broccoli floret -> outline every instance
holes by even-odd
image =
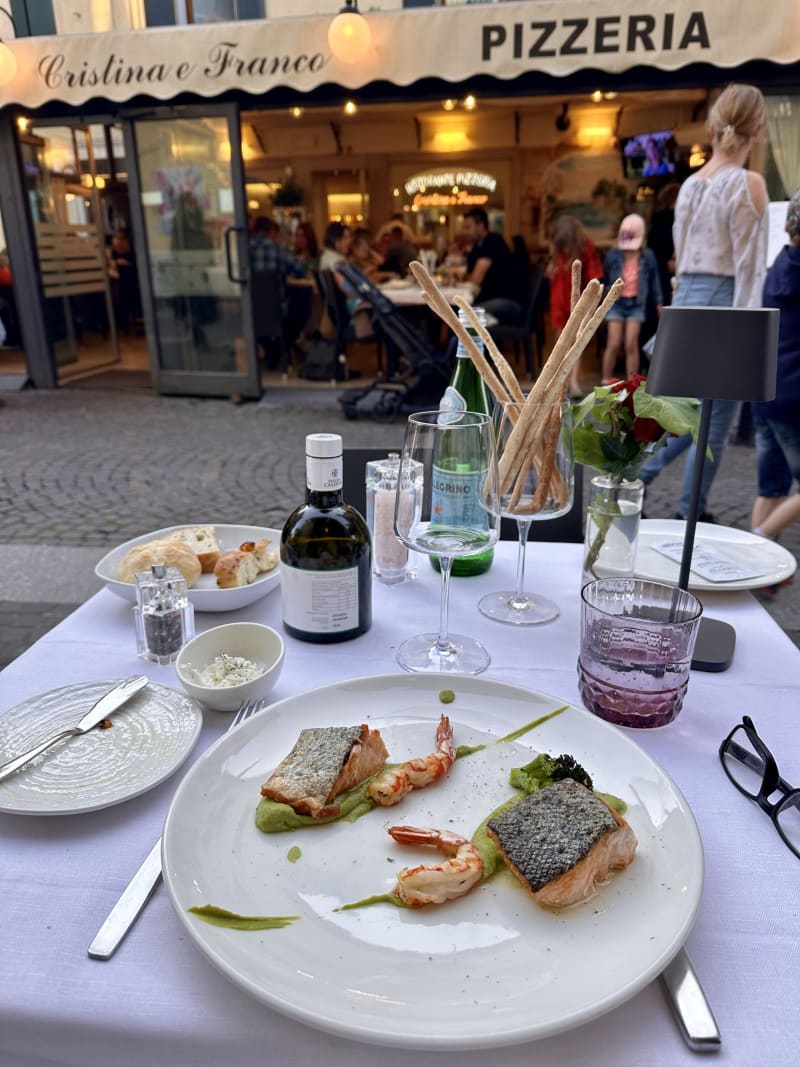
[[[570,778],[592,790],[593,784],[590,776],[582,766],[570,754],[562,754],[552,760],[553,768],[551,774],[552,781],[556,781]]]
[[[510,773],[510,784],[526,793],[532,793],[556,781],[568,778],[572,778],[589,789],[593,788],[591,778],[582,766],[576,762],[572,756],[564,754],[554,758],[544,752],[525,766],[513,769]]]

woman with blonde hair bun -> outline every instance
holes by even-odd
[[[765,276],[768,228],[766,184],[761,174],[744,168],[755,141],[763,134],[766,118],[764,98],[756,87],[732,83],[724,89],[709,111],[708,130],[712,151],[710,160],[682,184],[676,203],[673,231],[675,250],[676,280],[672,306],[760,307]],[[735,401],[716,400],[712,410],[709,444],[714,460],[705,463],[699,507],[701,521],[714,521],[706,509],[707,495],[719,464],[737,409]],[[696,452],[689,435],[672,438],[644,467],[639,475],[648,486],[664,467],[689,448],[677,518],[686,517]]]

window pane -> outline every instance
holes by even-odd
[[[193,0],[192,9],[194,23],[204,23],[226,21],[232,21],[236,18],[234,0]]]
[[[146,25],[150,27],[159,26],[176,25],[176,21],[174,4],[174,0],[145,0],[144,4]]]
[[[54,35],[56,31],[52,0],[11,0],[11,11],[18,36]]]

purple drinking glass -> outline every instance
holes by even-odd
[[[666,725],[679,714],[687,688],[691,661],[703,606],[692,594],[671,586],[630,578],[607,578],[588,583],[582,590],[581,641],[578,668],[580,693],[586,708],[607,721],[627,727],[648,728]]]

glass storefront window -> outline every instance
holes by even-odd
[[[145,0],[144,5],[146,25],[151,27],[191,23],[201,24],[206,23],[265,18],[265,0]]]

